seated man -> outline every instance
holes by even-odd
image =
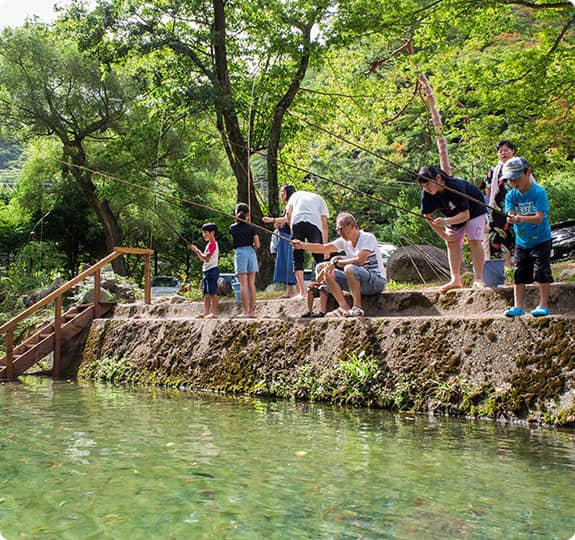
[[[336,231],[341,236],[332,242],[322,244],[316,243],[304,243],[299,240],[293,240],[294,249],[305,249],[314,253],[321,253],[325,255],[343,251],[346,255],[339,257],[335,257],[327,263],[325,273],[325,280],[330,292],[338,303],[339,307],[326,315],[331,317],[344,316],[364,316],[362,305],[361,294],[374,295],[383,291],[386,284],[385,270],[375,236],[360,230],[354,217],[348,213],[340,213],[337,217],[337,224]],[[352,294],[353,304],[351,309],[343,293],[344,289]]]

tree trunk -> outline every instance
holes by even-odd
[[[80,142],[65,147],[65,152],[70,159],[72,166],[70,171],[89,204],[97,216],[99,221],[103,228],[105,239],[107,252],[111,253],[116,246],[121,246],[122,236],[118,222],[107,201],[102,201],[97,197],[96,188],[91,179],[91,173],[84,169],[87,162],[85,154]],[[116,274],[124,276],[127,274],[125,263],[123,257],[119,257],[112,262],[113,269]]]
[[[250,208],[251,221],[259,226],[262,222],[262,211],[257,200],[249,163],[249,151],[241,130],[239,121],[235,108],[231,84],[229,76],[226,43],[226,31],[225,2],[221,0],[213,0],[214,18],[214,52],[216,80],[217,87],[222,97],[217,113],[217,125],[233,172],[236,178],[237,186],[237,202],[246,202]],[[270,282],[273,274],[273,260],[269,251],[270,236],[260,230],[261,248],[258,257],[260,264],[260,271],[257,277],[257,284],[259,288]]]
[[[287,91],[274,108],[273,120],[270,128],[268,145],[267,150],[267,171],[268,193],[268,206],[270,210],[270,214],[275,216],[279,215],[279,196],[277,172],[277,156],[281,134],[283,120],[286,112],[293,102],[306,73],[310,58],[310,53],[311,27],[306,27],[303,32],[303,49],[298,68]]]

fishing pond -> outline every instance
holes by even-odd
[[[486,421],[394,414],[383,411],[153,388],[118,387],[83,381],[55,381],[27,376],[19,382],[0,384],[0,535],[8,539],[199,539],[506,538],[570,538],[575,532],[575,431],[542,429]]]

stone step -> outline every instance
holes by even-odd
[[[409,291],[385,292],[379,295],[363,298],[363,307],[367,317],[403,318],[408,317],[449,317],[470,318],[491,316],[496,317],[502,316],[505,310],[513,305],[513,286],[478,289],[467,288],[441,293],[438,288],[433,288]],[[186,301],[167,298],[148,306],[142,303],[117,305],[114,312],[114,318],[126,318],[161,319],[182,318],[189,319],[197,317],[203,312],[203,303]],[[256,306],[256,318],[279,319],[296,319],[307,310],[306,300],[281,299],[259,300]],[[575,283],[557,283],[551,285],[550,306],[554,315],[569,315],[575,313]],[[220,318],[237,318],[241,313],[241,304],[229,298],[221,298],[219,304]],[[537,285],[529,285],[526,289],[526,304],[528,312],[538,304],[539,292]],[[331,296],[328,305],[328,311],[337,307]],[[319,299],[314,300],[314,310],[319,311]]]

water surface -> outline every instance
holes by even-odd
[[[382,412],[153,389],[128,389],[88,383],[58,382],[26,377],[22,383],[0,384],[0,533],[8,540],[23,538],[86,539],[215,539],[490,538],[569,538],[575,531],[575,436],[574,432],[501,426],[487,421],[471,421],[394,415]]]

